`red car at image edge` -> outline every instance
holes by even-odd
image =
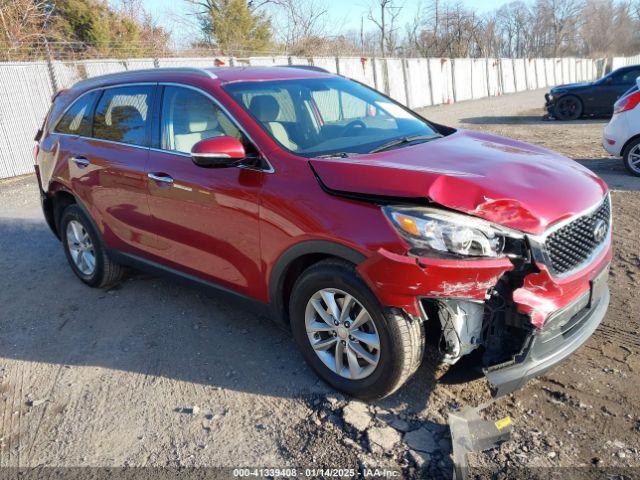
[[[61,243],[73,272],[90,287],[104,287],[120,280],[127,266],[147,270],[241,295],[269,309],[277,323],[290,330],[306,361],[321,378],[339,390],[368,401],[394,393],[419,367],[425,349],[439,349],[441,361],[451,364],[466,356],[465,368],[484,372],[495,396],[509,393],[568,357],[588,339],[604,317],[610,300],[607,279],[611,254],[611,201],[605,182],[572,160],[539,147],[492,135],[435,124],[363,84],[310,67],[185,68],[133,71],[88,79],[58,93],[36,139],[35,158],[44,216]]]

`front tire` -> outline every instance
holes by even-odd
[[[352,264],[336,260],[326,260],[313,265],[303,272],[295,284],[291,295],[290,310],[291,325],[294,338],[307,362],[320,377],[335,388],[352,396],[365,400],[380,399],[393,393],[405,383],[420,365],[424,349],[424,332],[422,322],[395,311],[384,311],[376,297],[357,274]]]
[[[60,219],[59,229],[64,250],[68,261],[73,271],[80,280],[92,287],[105,287],[113,285],[122,279],[125,268],[111,260],[98,233],[82,209],[76,205],[70,205],[63,212]]]
[[[636,138],[638,139],[633,140],[630,144],[626,146],[623,152],[622,157],[625,167],[630,174],[636,176],[640,176],[640,138]]]
[[[566,95],[557,100],[554,109],[554,116],[559,120],[576,120],[582,116],[583,108],[581,100],[574,95]]]

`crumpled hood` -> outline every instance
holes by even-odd
[[[583,211],[597,204],[607,192],[606,184],[592,172],[579,164],[561,155],[539,147],[497,136],[470,131],[459,130],[449,136],[429,142],[374,154],[357,155],[339,159],[311,159],[310,164],[325,187],[336,192],[414,199],[423,198],[452,209],[486,219],[504,226],[533,234],[541,234],[552,224]]]

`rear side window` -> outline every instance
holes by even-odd
[[[91,134],[91,116],[94,104],[98,96],[98,92],[91,92],[84,95],[77,100],[67,109],[54,129],[55,132],[60,133],[87,136]]]
[[[148,118],[151,113],[151,98],[154,87],[148,86],[129,86],[124,87],[105,89],[96,109],[93,127],[93,137],[101,139],[142,146],[148,146]]]

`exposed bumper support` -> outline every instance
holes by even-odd
[[[585,343],[601,322],[605,315],[608,307],[610,296],[608,288],[604,288],[598,298],[588,299],[586,303],[592,304],[576,312],[576,307],[586,300],[581,298],[559,312],[548,320],[543,328],[535,332],[521,354],[517,355],[514,362],[498,365],[485,369],[485,374],[492,388],[493,396],[501,396],[512,392],[523,386],[527,381],[547,371],[564,360]]]

